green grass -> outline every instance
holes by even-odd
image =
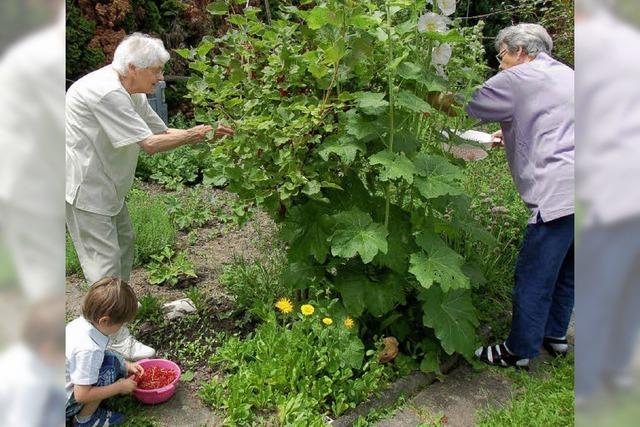
[[[271,305],[278,298],[289,294],[290,290],[285,287],[280,280],[285,260],[277,254],[267,256],[260,260],[248,260],[243,257],[234,257],[232,262],[224,266],[220,281],[229,295],[233,296],[238,309],[250,310],[257,305]]]
[[[159,253],[166,246],[174,246],[176,242],[176,227],[167,214],[167,207],[161,195],[151,195],[142,190],[133,188],[129,194],[127,203],[135,234],[135,250],[134,265],[138,266],[149,262],[152,255]],[[70,238],[67,233],[66,248],[66,264],[67,274],[72,274],[81,271],[77,255]]]
[[[491,328],[491,338],[503,338],[507,334],[509,324],[504,319],[510,319],[511,297],[513,282],[514,268],[522,237],[527,223],[529,212],[520,197],[514,185],[503,150],[495,149],[489,151],[488,157],[482,161],[467,163],[465,188],[472,201],[472,213],[480,222],[498,240],[495,247],[480,245],[474,248],[474,256],[479,258],[483,275],[487,280],[486,284],[474,292],[474,304],[478,308],[479,318],[482,324],[488,324]],[[497,208],[505,212],[491,212]]]
[[[176,228],[166,213],[167,208],[161,196],[157,195],[150,195],[143,191],[135,188],[130,191],[128,198],[128,205],[130,214],[134,228],[135,236],[135,252],[134,265],[140,265],[146,263],[151,260],[151,255],[157,254],[166,246],[174,246],[176,242]]]
[[[66,238],[66,244],[65,251],[66,273],[67,275],[81,272],[81,268],[77,253],[74,247],[70,236],[67,231]]]
[[[512,400],[505,408],[488,410],[480,414],[480,421],[476,424],[481,427],[498,427],[502,426],[515,427],[523,426],[530,427],[537,426],[546,427],[574,425],[574,396],[573,387],[574,381],[573,354],[565,359],[557,359],[540,373],[533,375],[525,372],[505,371],[505,373],[513,379],[516,390]]]
[[[397,399],[392,405],[388,407],[374,408],[369,411],[366,416],[360,416],[353,422],[353,427],[367,427],[375,425],[379,421],[390,418],[404,405],[408,402],[407,401],[403,394],[397,398]]]

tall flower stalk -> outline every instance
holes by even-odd
[[[388,66],[388,74],[387,74],[389,98],[389,134],[388,151],[393,154],[394,135],[395,131],[394,118],[394,76],[395,70]],[[387,30],[388,56],[388,63],[392,65],[394,52],[393,54],[392,22],[389,1],[387,0],[386,5]],[[386,229],[388,230],[390,208],[391,190],[391,181],[388,181],[385,193],[385,217],[384,224]]]

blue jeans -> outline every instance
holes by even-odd
[[[527,225],[521,249],[518,256],[515,271],[515,286],[513,292],[513,311],[511,331],[506,343],[511,352],[521,357],[532,358],[539,355],[544,337],[560,338],[566,335],[574,303],[574,215],[570,215],[544,223],[538,215],[538,223]]]
[[[123,358],[116,353],[109,351],[105,351],[103,362],[100,369],[98,382],[92,386],[104,387],[114,383],[119,379],[126,377],[126,366]],[[66,418],[71,418],[81,411],[84,405],[76,402],[73,393],[66,404],[65,412],[66,414]]]

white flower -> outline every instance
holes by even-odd
[[[428,12],[423,15],[419,18],[418,25],[418,30],[421,32],[440,32],[442,33],[447,31],[447,26],[449,19],[443,16],[436,14],[432,12]]]
[[[437,2],[438,6],[444,15],[448,16],[454,13],[456,9],[456,0],[438,0]]]
[[[452,52],[451,44],[443,43],[433,49],[431,63],[434,65],[447,65],[451,58]]]

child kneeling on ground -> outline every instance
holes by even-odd
[[[67,419],[74,417],[74,426],[83,427],[87,426],[96,427],[124,423],[124,415],[107,409],[100,405],[103,400],[119,394],[131,394],[137,385],[132,375],[143,375],[144,371],[140,364],[127,362],[119,355],[106,349],[110,335],[114,334],[126,323],[134,319],[137,311],[138,303],[133,289],[126,283],[117,278],[109,277],[99,281],[92,286],[85,297],[81,316],[66,325],[66,344],[65,348],[66,364],[66,387],[67,399],[65,412]]]

